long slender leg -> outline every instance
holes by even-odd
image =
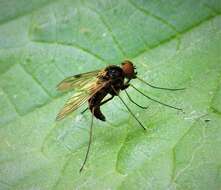
[[[83,115],[89,108],[88,107],[84,109],[81,113]]]
[[[150,97],[142,92],[134,86],[131,84],[129,85],[132,87],[141,94],[147,98],[153,101],[165,106],[168,107],[178,110],[183,111],[183,109],[172,106],[159,101]]]
[[[181,90],[185,90],[185,88],[168,88],[160,87],[152,85],[149,83],[138,77],[137,78],[137,79],[149,86],[156,89],[166,90],[175,91]]]
[[[114,98],[114,96],[111,96],[111,97],[105,100],[98,105],[101,106]]]
[[[129,100],[133,103],[139,107],[143,109],[147,109],[149,107],[147,106],[145,107],[138,104],[132,99],[126,90],[125,91],[125,92]]]
[[[113,90],[117,95],[121,101],[125,106],[129,112],[140,125],[145,131],[146,129],[143,124],[142,124],[131,110],[119,95],[117,91],[115,90],[113,86],[111,86]]]
[[[85,165],[88,158],[89,150],[90,152],[90,148],[92,141],[93,124],[94,112],[94,107],[92,110],[92,116],[90,128],[90,133],[88,145],[87,150],[84,161],[80,169],[80,173],[82,171]]]
[[[114,96],[111,96],[111,97],[105,100],[98,105],[101,106],[114,98]],[[81,113],[82,114],[84,114],[89,108],[88,107],[84,109]]]

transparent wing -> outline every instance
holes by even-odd
[[[90,81],[90,83],[88,83],[80,89],[82,90],[78,92],[73,95],[66,103],[62,109],[61,109],[56,118],[56,120],[60,120],[62,119],[69,114],[74,111],[82,105],[92,96],[98,91],[104,87],[107,83],[108,82],[99,83]]]
[[[56,118],[56,120],[60,120],[62,119],[70,113],[77,109],[78,108],[82,105],[88,100],[89,96],[88,94],[82,91],[80,92],[79,92],[75,94],[67,101],[62,109],[61,109]]]
[[[57,90],[62,91],[70,90],[75,89],[84,90],[88,88],[91,84],[91,83],[96,81],[97,79],[98,73],[99,75],[100,70],[95,70],[97,71],[93,71],[85,73],[72,76],[69,77],[60,82],[57,87]]]

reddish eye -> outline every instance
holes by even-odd
[[[123,62],[122,65],[122,69],[126,78],[130,79],[135,78],[136,73],[134,72],[134,68],[133,63],[127,60]]]

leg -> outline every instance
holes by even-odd
[[[172,106],[159,101],[148,96],[139,90],[134,86],[131,84],[129,85],[132,87],[138,92],[147,98],[153,101],[165,106],[168,107],[178,110],[183,111],[183,109]]]
[[[140,125],[145,131],[146,129],[143,124],[139,121],[135,115],[123,100],[119,95],[118,96],[121,101],[125,106],[129,112]],[[114,92],[115,91],[116,93],[116,91],[113,86],[111,86]]]
[[[125,90],[129,87],[129,83],[127,81],[122,88],[121,89],[121,90]]]
[[[90,149],[91,141],[92,143],[92,138],[93,124],[94,112],[93,114],[94,110],[93,108],[92,111],[92,116],[90,128],[90,133],[88,145],[87,150],[84,161],[80,169],[80,172],[83,170],[84,166],[86,163]]]
[[[101,106],[114,98],[114,96],[111,96],[111,97],[105,100],[98,105]]]
[[[84,114],[89,108],[88,107],[84,109],[81,113],[82,114]]]
[[[160,87],[152,85],[149,83],[138,77],[137,78],[137,79],[149,86],[156,89],[166,90],[175,91],[181,90],[185,90],[185,88],[178,88],[172,89],[174,88],[168,88]]]
[[[114,98],[114,96],[111,96],[111,97],[105,100],[98,105],[101,106]],[[89,108],[88,107],[84,109],[81,113],[82,114],[84,114]]]
[[[147,109],[149,107],[147,106],[145,107],[138,104],[130,97],[126,90],[125,91],[125,92],[129,100],[133,103],[139,107],[143,109]]]

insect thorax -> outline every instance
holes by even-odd
[[[113,80],[115,79],[124,78],[123,71],[120,67],[114,65],[110,65],[112,66],[109,66],[105,69],[108,77],[110,77],[108,78]]]

